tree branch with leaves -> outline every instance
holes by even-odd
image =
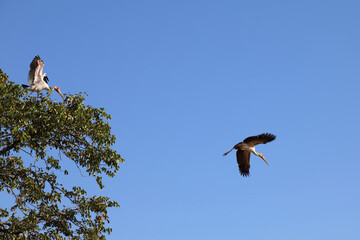
[[[39,100],[26,96],[26,91],[20,86],[8,80],[8,76],[0,70],[0,182],[0,192],[7,192],[14,200],[14,205],[9,208],[0,208],[0,239],[7,239],[105,239],[105,233],[110,234],[111,230],[107,225],[110,221],[106,210],[110,207],[119,207],[118,203],[103,196],[88,196],[86,190],[78,186],[66,188],[58,180],[59,174],[68,175],[69,171],[62,166],[62,156],[73,161],[78,168],[95,178],[100,190],[104,187],[102,180],[103,176],[114,177],[119,168],[119,164],[124,161],[118,153],[111,148],[115,143],[115,136],[111,134],[111,128],[108,122],[110,117],[103,108],[98,109],[84,104],[85,97],[81,94],[67,96],[67,101],[58,103],[50,99],[49,95],[41,95]]]

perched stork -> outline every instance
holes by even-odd
[[[43,90],[54,90],[59,93],[63,100],[65,100],[59,88],[55,86],[55,87],[50,88],[48,84],[49,79],[48,78],[46,73],[43,74],[43,71],[44,63],[39,56],[35,56],[31,63],[30,64],[30,68],[28,76],[28,81],[30,85],[31,86],[25,85],[21,85],[26,89],[32,92],[27,96],[30,96],[33,92],[37,91],[37,99],[39,96],[39,92]]]
[[[249,176],[250,162],[250,153],[252,153],[260,157],[265,161],[267,165],[269,165],[268,163],[262,154],[255,151],[255,146],[259,144],[265,144],[272,141],[276,138],[276,136],[270,133],[264,133],[256,136],[252,136],[245,139],[241,142],[237,144],[229,151],[223,154],[224,157],[234,149],[237,149],[237,154],[236,152],[238,167],[239,165],[240,174],[243,176]]]

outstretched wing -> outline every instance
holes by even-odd
[[[38,62],[37,60],[41,58],[39,56],[35,56],[31,63],[30,64],[30,68],[28,76],[28,81],[31,86],[34,82],[34,79],[36,70],[38,67]]]
[[[240,174],[245,177],[249,176],[250,162],[250,152],[248,151],[244,151],[240,149],[238,149],[236,154],[238,166],[239,168]]]
[[[37,69],[36,67],[34,77],[33,84],[38,85],[36,84],[41,84],[43,83],[44,75],[43,77],[43,72],[44,62],[39,58],[41,57],[37,56],[38,57],[38,61],[36,62],[38,62]]]
[[[252,136],[245,139],[244,140],[243,142],[246,143],[251,146],[254,146],[258,144],[265,144],[272,141],[276,138],[276,136],[270,133],[264,133],[256,136]]]

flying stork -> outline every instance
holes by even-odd
[[[241,175],[246,177],[249,176],[250,162],[250,153],[252,153],[260,157],[265,161],[267,165],[269,165],[262,153],[257,153],[255,150],[255,146],[259,144],[265,144],[272,141],[276,138],[276,136],[270,133],[264,133],[256,136],[252,136],[245,139],[241,142],[237,144],[229,151],[223,154],[224,157],[234,149],[238,149],[236,155],[240,173]]]
[[[65,100],[59,88],[60,87],[55,86],[51,88],[49,87],[48,82],[49,80],[46,73],[43,74],[43,71],[44,63],[39,56],[35,56],[31,63],[30,64],[30,68],[28,76],[28,81],[30,85],[30,86],[23,84],[22,86],[26,89],[32,92],[27,96],[30,96],[33,92],[37,91],[37,99],[39,96],[39,92],[43,90],[54,90],[59,93],[63,100]]]

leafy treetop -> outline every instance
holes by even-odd
[[[73,161],[77,167],[86,171],[88,175],[95,177],[99,188],[103,189],[102,176],[106,175],[112,178],[116,174],[123,159],[111,146],[115,144],[115,136],[111,134],[108,121],[110,117],[103,108],[98,109],[84,104],[85,99],[82,94],[68,95],[66,101],[58,103],[51,100],[49,95],[42,95],[39,99],[28,97],[26,91],[20,86],[8,80],[8,76],[0,70],[0,181],[0,192],[5,191],[14,198],[14,205],[9,209],[0,209],[0,238],[7,239],[66,239],[105,239],[104,233],[111,233],[111,228],[105,226],[104,220],[108,222],[107,207],[119,207],[118,203],[103,196],[96,196],[88,197],[86,191],[78,186],[68,189],[58,182],[56,174],[68,174],[68,170],[61,167],[61,156],[65,156]],[[27,153],[20,155],[20,151]]]

